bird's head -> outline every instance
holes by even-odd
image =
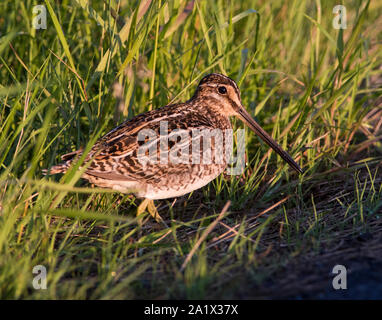
[[[239,89],[236,83],[228,77],[221,74],[212,73],[203,77],[199,84],[194,97],[202,99],[210,103],[214,104],[214,110],[223,114],[228,117],[231,116],[235,116],[242,120],[245,124],[273,149],[296,171],[302,173],[303,171],[287,152],[283,150],[271,136],[261,128],[259,124],[254,120],[241,103],[241,98]]]

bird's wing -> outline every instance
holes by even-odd
[[[188,137],[191,137],[191,132],[197,130],[201,130],[214,127],[210,117],[188,110],[187,106],[181,105],[164,107],[138,116],[124,123],[107,134],[96,143],[89,154],[93,159],[86,172],[91,175],[99,177],[103,179],[145,181],[146,183],[153,180],[166,173],[166,171],[176,169],[177,174],[181,174],[181,170],[189,170],[189,165],[184,164],[160,163],[160,153],[159,145],[162,150],[175,152],[179,149],[191,146],[189,142],[183,142],[177,143],[176,138],[176,129],[183,131]],[[144,155],[138,149],[147,150],[153,145],[155,152],[150,155],[156,157],[156,161],[142,161]],[[162,138],[169,139],[168,145],[163,147]],[[198,138],[195,134],[192,139]]]

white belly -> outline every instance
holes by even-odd
[[[217,172],[208,176],[205,176],[201,179],[196,179],[192,184],[188,184],[178,190],[177,186],[171,186],[167,188],[163,188],[159,189],[152,186],[148,186],[146,192],[143,196],[144,197],[151,200],[166,199],[168,198],[179,197],[186,194],[198,189],[206,185],[217,177],[221,172]]]

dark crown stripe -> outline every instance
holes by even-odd
[[[208,83],[217,83],[229,85],[233,87],[238,97],[240,98],[240,92],[238,87],[234,80],[226,76],[220,74],[212,73],[211,73],[202,78],[202,79],[199,84],[199,86]]]

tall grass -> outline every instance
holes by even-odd
[[[381,228],[373,222],[381,215],[382,201],[381,168],[381,20],[382,6],[379,2],[346,1],[348,29],[339,31],[332,27],[334,1],[166,1],[91,1],[85,0],[61,1],[45,0],[47,30],[32,28],[34,0],[0,2],[0,298],[50,299],[176,298],[235,297],[238,287],[247,285],[247,281],[259,282],[292,257],[313,250],[346,234]],[[88,150],[100,136],[127,118],[169,103],[190,98],[200,78],[211,71],[229,75],[240,84],[243,104],[274,138],[295,157],[306,172],[300,177],[295,174],[251,132],[247,130],[247,168],[239,177],[221,176],[204,188],[175,201],[158,201],[159,211],[169,225],[167,229],[150,221],[139,229],[134,218],[134,209],[140,201],[133,197],[91,187],[80,180],[80,172],[73,170],[60,177],[44,177],[41,170],[59,162],[59,155],[83,147]],[[47,290],[37,290],[32,287],[33,269],[37,264],[47,267]],[[222,220],[215,221],[229,199],[232,205]],[[123,90],[118,102],[112,88],[118,83]],[[277,253],[280,243],[288,247],[287,253]],[[217,227],[204,233],[214,220]],[[235,128],[242,127],[241,123],[234,121]],[[193,256],[184,264],[190,251]]]

